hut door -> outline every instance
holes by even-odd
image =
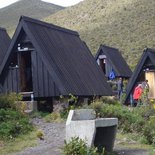
[[[32,85],[32,74],[31,59],[31,52],[29,51],[25,51],[27,52],[20,52],[19,55],[19,61],[20,77],[20,91],[23,92],[29,92],[33,90]]]
[[[145,75],[145,79],[149,80],[148,81],[149,87],[149,93],[148,97],[151,98],[155,98],[155,72],[146,72]]]
[[[102,69],[104,73],[105,75],[106,73],[105,60],[106,59],[99,59],[99,64]]]

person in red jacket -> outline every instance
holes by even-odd
[[[133,98],[137,105],[138,100],[139,102],[141,97],[141,96],[143,92],[143,89],[141,84],[140,84],[136,87],[135,87],[133,95]]]

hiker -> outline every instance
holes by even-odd
[[[121,77],[120,77],[117,83],[118,97],[119,101],[121,98],[121,97],[123,90],[123,81]]]
[[[138,102],[141,100],[141,96],[143,92],[142,84],[138,84],[138,85],[139,86],[135,87],[133,95],[134,102],[134,106],[137,106]]]
[[[149,91],[149,87],[148,80],[144,80],[146,81],[142,82],[142,88],[146,90],[148,93]]]

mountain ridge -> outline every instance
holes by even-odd
[[[9,34],[12,35],[14,31],[15,30],[21,15],[27,16],[41,20],[42,19],[60,10],[64,9],[65,8],[54,4],[53,4],[46,2],[44,2],[40,0],[20,0],[10,5],[0,9],[0,26],[6,28]]]

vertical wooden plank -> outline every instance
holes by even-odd
[[[2,86],[3,84],[3,93],[7,93],[7,74],[5,72],[3,76],[4,79],[2,80],[4,80]]]
[[[10,68],[8,72],[7,81],[8,91],[9,93],[12,92],[12,84],[11,75]]]
[[[49,95],[52,96],[54,95],[54,88],[53,90],[54,86],[53,81],[49,80]]]
[[[9,91],[8,82],[8,76],[9,72],[7,70],[5,82],[6,86],[6,93],[10,92]]]
[[[13,84],[12,82],[13,87],[13,91],[17,93],[17,79],[16,72],[16,68],[15,68],[13,69],[12,70],[12,78]]]
[[[37,63],[38,65],[37,60],[37,52],[36,51],[32,51],[31,54],[32,69],[32,78],[33,88],[34,96],[37,97],[39,96],[38,91],[39,90],[38,85],[39,85],[38,78],[38,67]]]
[[[44,65],[43,66],[43,70],[44,82],[43,80],[44,84],[44,96],[47,97],[49,96],[48,86],[49,88],[48,81],[48,72]]]
[[[38,59],[38,74],[39,88],[39,97],[43,97],[44,96],[43,89],[43,71],[42,73],[43,69],[42,66],[43,68],[43,64],[39,56],[37,57]]]
[[[17,93],[21,92],[20,91],[19,84],[20,81],[19,80],[19,68],[16,68],[16,74],[17,86]]]

